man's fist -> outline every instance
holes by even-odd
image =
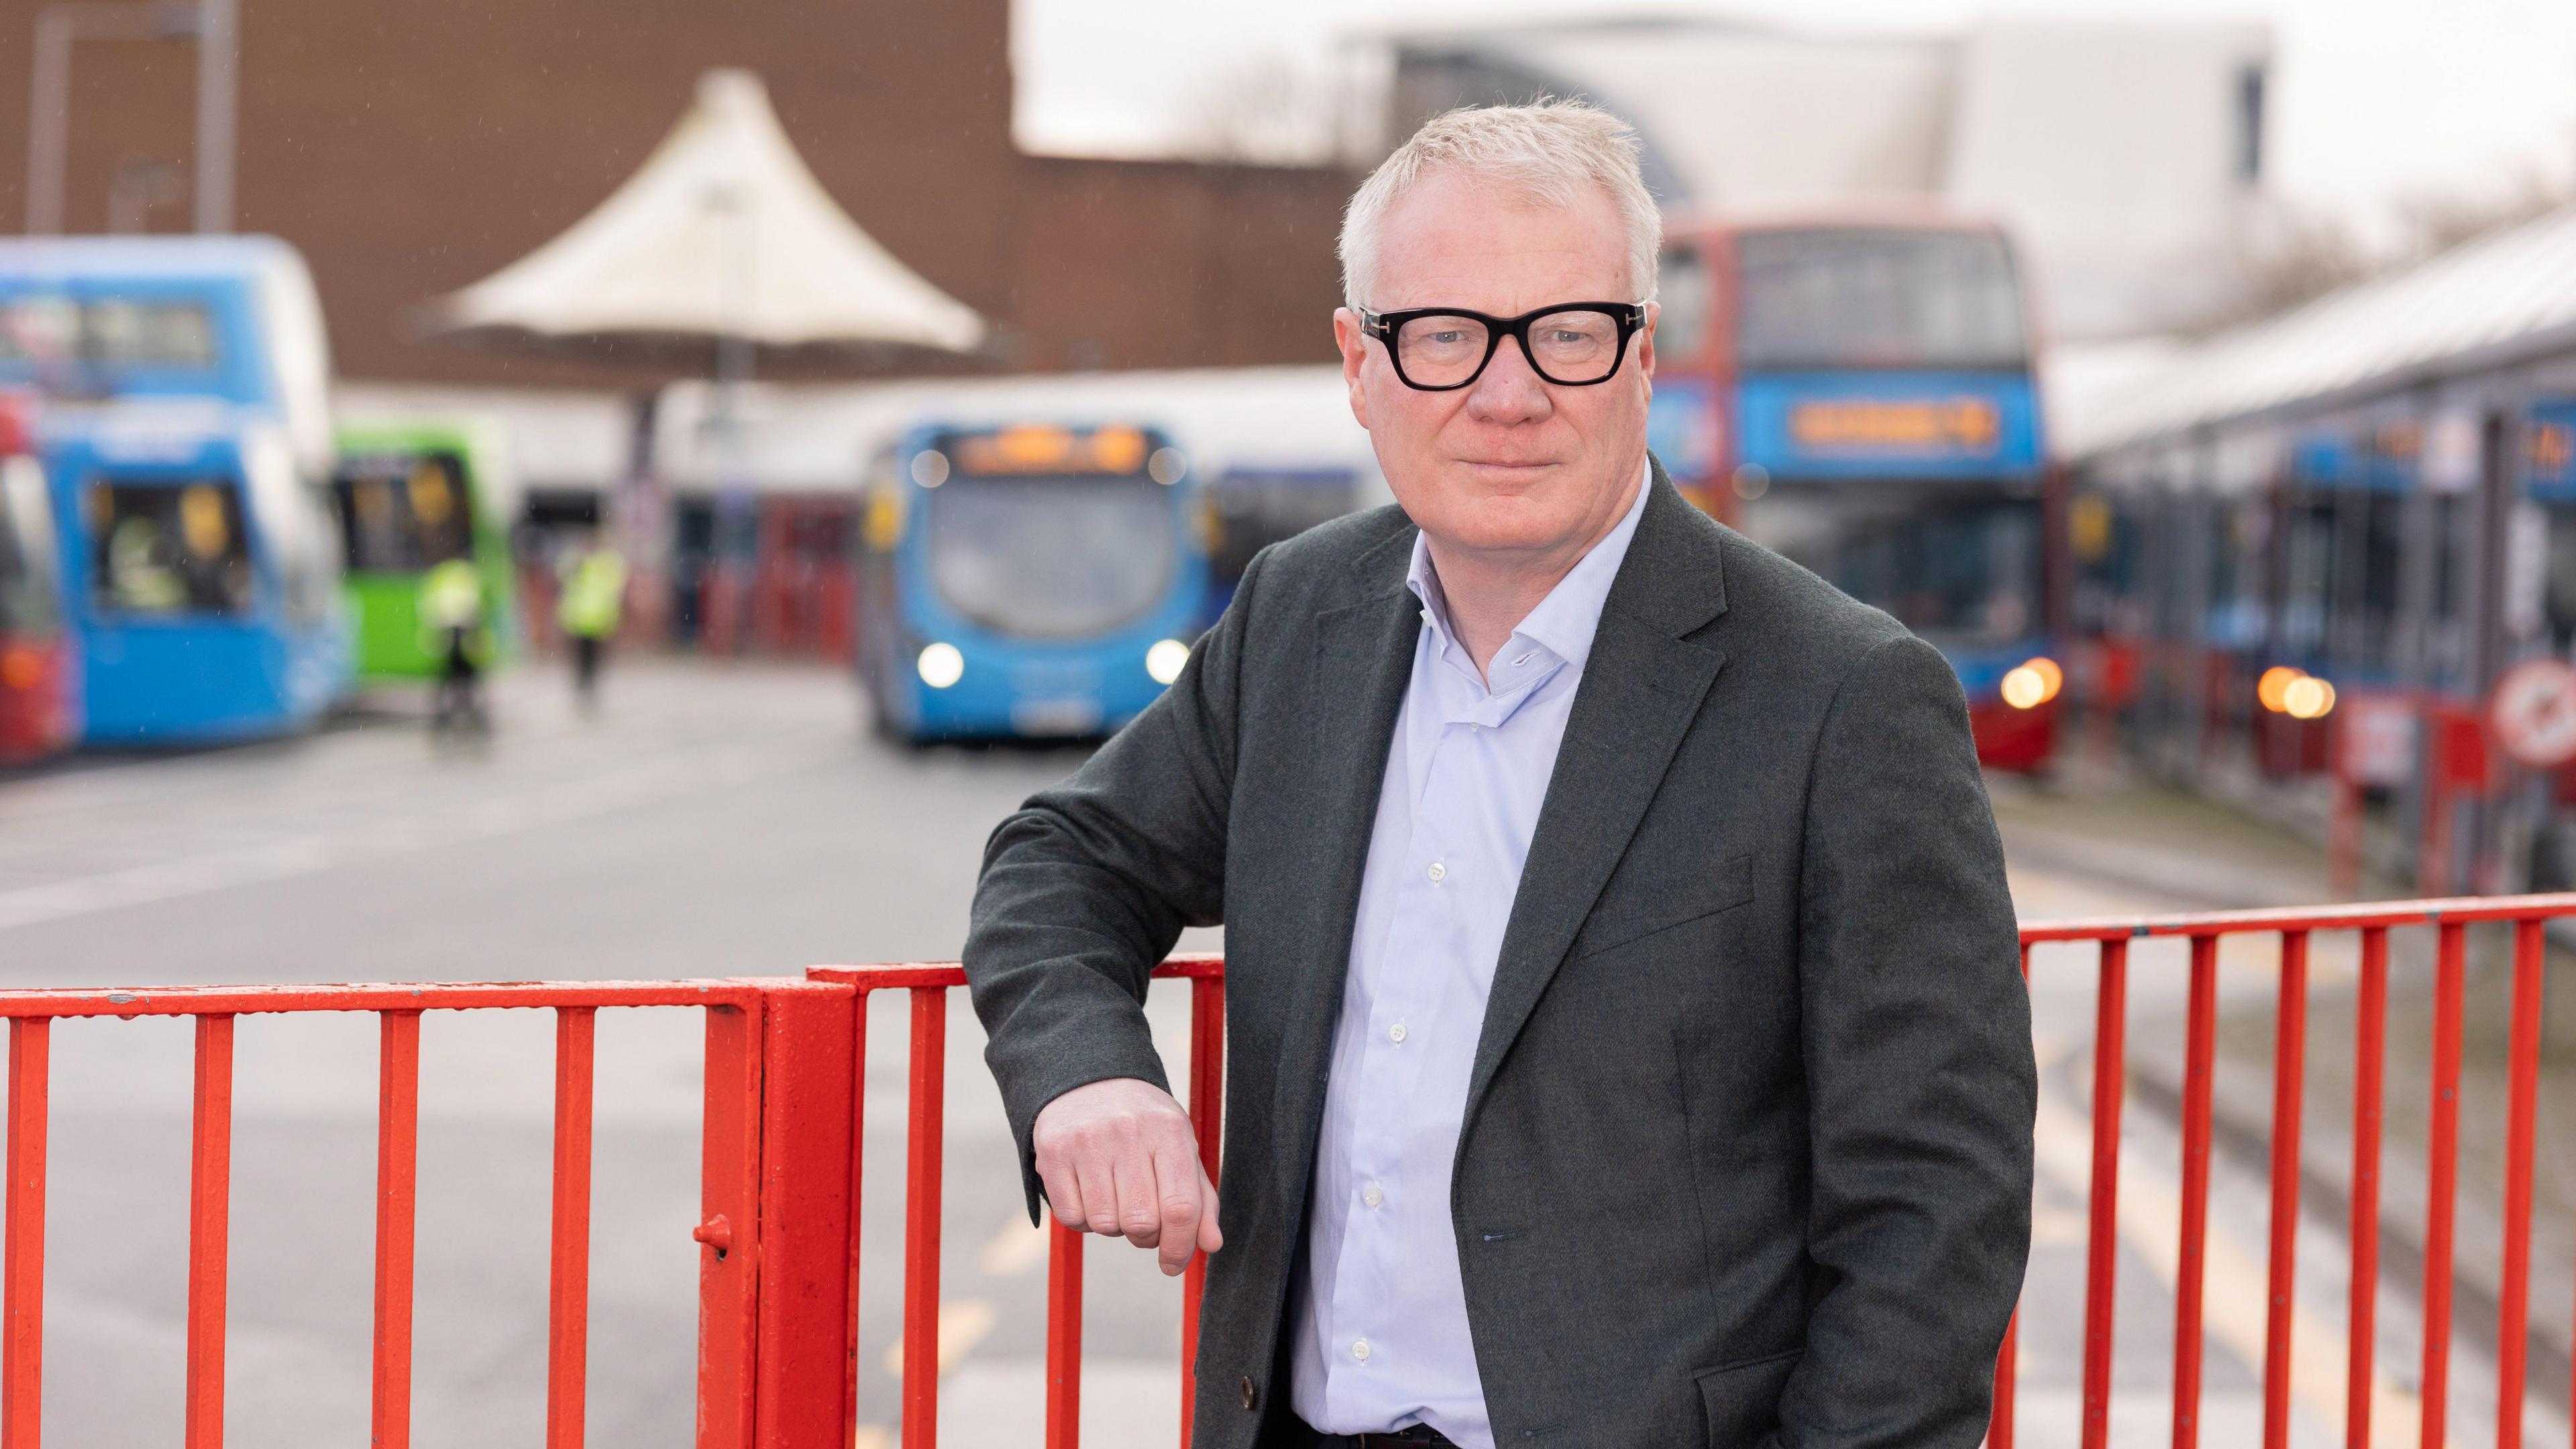
[[[1060,1095],[1038,1113],[1032,1133],[1036,1166],[1054,1217],[1069,1227],[1127,1239],[1140,1248],[1159,1248],[1160,1267],[1167,1276],[1183,1273],[1194,1250],[1217,1251],[1222,1245],[1215,1189],[1200,1164],[1195,1133],[1186,1111],[1165,1091],[1139,1079],[1119,1078],[1092,1083]]]

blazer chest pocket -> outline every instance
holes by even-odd
[[[1578,954],[1589,956],[1713,916],[1749,902],[1753,896],[1753,855],[1745,852],[1716,862],[1676,861],[1661,869],[1632,872],[1624,868],[1606,890],[1604,901],[1585,928]]]

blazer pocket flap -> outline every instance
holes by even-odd
[[[1803,1348],[1701,1371],[1694,1376],[1702,1401],[1709,1449],[1750,1449],[1779,1426],[1779,1402],[1788,1380],[1803,1357]]]
[[[1746,852],[1709,865],[1656,871],[1653,879],[1630,879],[1628,870],[1615,877],[1586,927],[1578,954],[1589,955],[1742,905],[1753,898],[1753,856]]]

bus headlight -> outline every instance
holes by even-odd
[[[1159,684],[1168,686],[1180,676],[1189,656],[1189,646],[1177,640],[1167,638],[1152,645],[1146,652],[1145,665],[1148,674]]]
[[[2016,709],[2026,710],[2035,708],[2056,697],[2064,683],[2063,670],[2055,661],[2044,656],[2037,656],[2007,672],[2000,683],[2000,692],[2005,703]]]
[[[945,642],[933,642],[925,647],[918,656],[916,664],[918,675],[925,684],[934,689],[945,689],[954,685],[962,678],[964,663],[961,652],[953,645]]]

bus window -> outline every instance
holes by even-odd
[[[960,472],[919,500],[926,510],[930,579],[944,603],[974,622],[1002,633],[1035,638],[1071,638],[1109,630],[1141,616],[1162,598],[1174,570],[1174,520],[1171,491],[1147,476],[985,476]]]
[[[58,624],[58,582],[41,466],[32,458],[22,456],[0,460],[0,633],[47,633]]]
[[[1698,359],[1705,346],[1710,325],[1713,300],[1707,264],[1697,246],[1679,245],[1667,249],[1660,260],[1658,293],[1660,308],[1654,336],[1659,364],[1685,363]]]
[[[116,366],[205,369],[217,362],[215,326],[208,308],[202,302],[106,297],[80,302],[58,295],[30,295],[14,300],[0,318],[0,362],[79,362]]]
[[[94,480],[87,491],[93,597],[100,610],[117,613],[155,615],[246,613],[251,605],[252,575],[239,491],[226,479],[179,482],[122,483]]]
[[[1874,230],[1786,230],[1746,232],[1735,242],[1740,295],[1736,363],[1746,371],[1851,368],[2000,369],[2027,366],[2028,355],[2012,258],[2001,238],[1974,232]]]
[[[417,454],[359,456],[345,462],[334,482],[348,569],[353,572],[422,571],[449,560],[469,557],[472,549],[471,515],[462,459],[452,451]]]

